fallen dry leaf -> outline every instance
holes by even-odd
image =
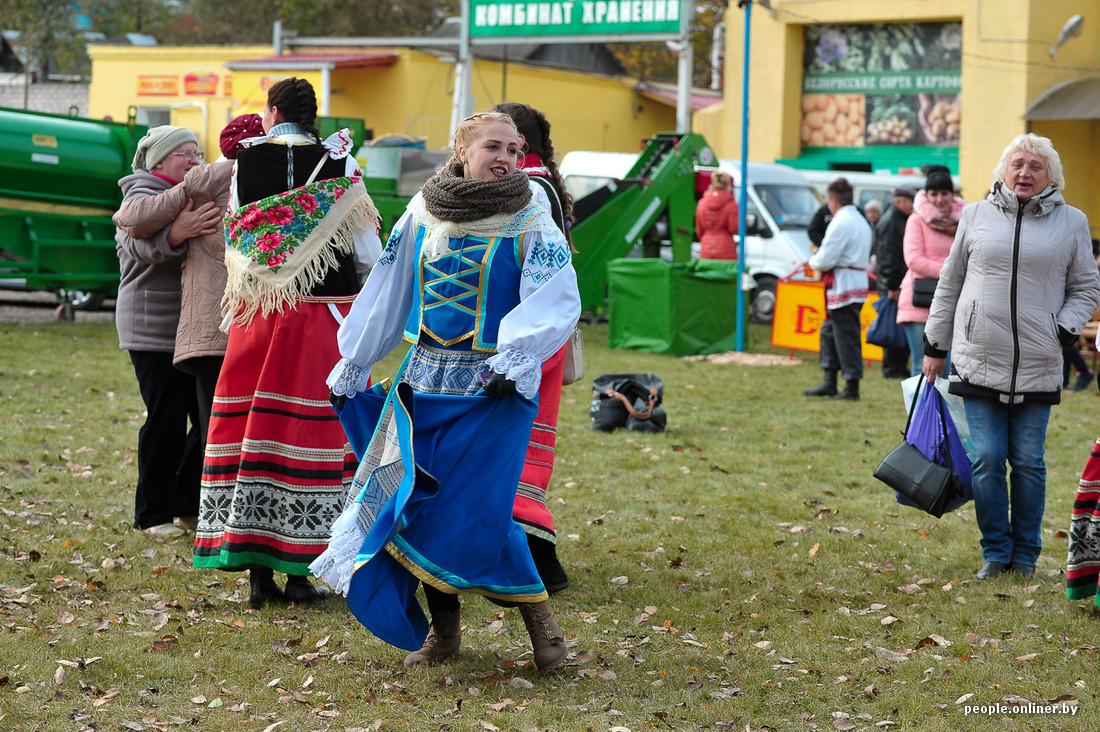
[[[174,636],[169,635],[153,642],[152,650],[162,652],[169,650],[174,645],[178,643],[178,639]]]
[[[877,656],[891,662],[904,662],[908,660],[908,656],[902,653],[895,652],[881,647],[874,647],[874,651]]]
[[[943,647],[950,646],[951,642],[947,640],[943,637],[935,634],[930,634],[917,643],[914,650],[918,650],[929,645],[933,645]]]

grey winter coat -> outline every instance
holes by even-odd
[[[997,399],[1004,403],[1032,402],[1058,403],[1062,381],[1062,347],[1073,342],[1100,303],[1100,278],[1092,254],[1088,221],[1082,212],[1066,204],[1060,191],[1050,188],[1024,202],[1002,184],[997,182],[986,199],[964,207],[956,236],[942,271],[925,330],[926,355],[942,357],[950,347],[953,372],[949,377],[951,393]]]
[[[168,226],[145,238],[135,238],[121,229],[116,229],[116,250],[120,261],[121,277],[116,303],[116,325],[119,335],[120,348],[124,350],[174,353],[181,303],[181,261],[188,248],[186,242],[173,249],[168,242]],[[172,187],[167,181],[142,169],[118,181],[126,201],[138,197],[156,195]]]

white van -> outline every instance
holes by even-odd
[[[797,279],[803,278],[801,267],[810,258],[810,244],[807,229],[813,215],[824,200],[797,170],[781,164],[749,163],[746,214],[745,267],[755,286],[752,298],[752,315],[754,322],[770,323],[774,312],[777,280],[794,274]],[[624,178],[638,158],[638,154],[627,153],[576,151],[564,155],[559,167],[567,188],[576,199],[605,186],[609,180]],[[735,195],[740,203],[741,166],[739,161],[719,160],[719,168],[731,176],[735,185]],[[698,242],[692,248],[693,256],[698,256]],[[700,175],[706,175],[707,168],[700,168]],[[670,249],[664,246],[662,254]]]
[[[876,199],[882,203],[884,208],[891,203],[894,189],[905,185],[919,191],[924,186],[926,177],[918,174],[900,174],[861,172],[837,170],[799,170],[803,177],[808,181],[824,196],[828,185],[834,180],[841,177],[846,178],[853,188],[853,202],[862,210],[868,201]],[[952,176],[956,189],[960,188],[958,176]]]

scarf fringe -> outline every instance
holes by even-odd
[[[282,314],[285,307],[296,308],[297,301],[306,296],[317,285],[322,282],[328,273],[339,266],[339,255],[353,252],[355,232],[377,225],[378,214],[370,198],[365,197],[355,203],[329,236],[329,240],[313,257],[292,280],[286,283],[277,283],[255,275],[237,259],[226,257],[228,280],[222,300],[222,330],[227,332],[231,325],[247,327],[258,313],[266,319],[274,312]]]

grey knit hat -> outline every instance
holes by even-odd
[[[167,125],[151,128],[139,142],[132,164],[133,171],[144,170],[149,171],[156,167],[166,156],[180,146],[189,142],[198,144],[198,140],[194,133],[186,128]]]

